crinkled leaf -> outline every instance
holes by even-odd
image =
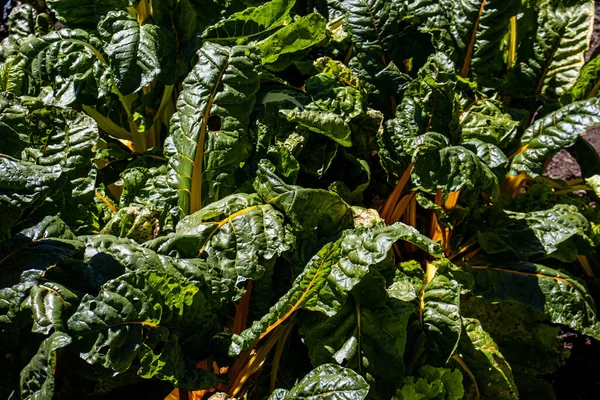
[[[328,243],[309,261],[304,270],[295,280],[288,292],[279,299],[269,312],[240,335],[235,337],[229,352],[236,354],[252,346],[255,340],[263,337],[282,323],[297,310],[302,308],[323,313],[329,316],[335,315],[345,303],[350,291],[369,273],[371,267],[375,267],[387,260],[392,244],[400,239],[414,244],[434,256],[441,256],[442,252],[438,244],[420,234],[414,228],[398,223],[391,226],[380,226],[346,231],[338,241]]]
[[[244,44],[255,39],[268,32],[286,25],[291,21],[290,12],[292,8],[295,4],[295,0],[272,0],[262,5],[257,7],[249,7],[242,11],[234,14],[227,18],[210,27],[203,32],[202,36],[205,40],[219,42],[226,42],[230,41],[239,44]]]
[[[295,122],[305,127],[314,132],[319,133],[330,138],[343,146],[348,147],[352,146],[351,137],[351,131],[349,126],[342,117],[337,114],[330,112],[325,112],[313,110],[297,110],[281,110],[281,113],[290,121]]]
[[[278,70],[283,69],[291,63],[291,57],[296,53],[300,52],[320,43],[326,36],[326,21],[319,13],[313,13],[298,18],[292,23],[284,27],[265,39],[257,43],[258,48],[262,58],[262,63],[273,69]]]
[[[60,332],[56,332],[42,342],[37,353],[32,358],[21,372],[20,385],[20,394],[21,398],[41,399],[50,399],[54,397],[55,393],[55,375],[60,362],[64,359],[60,356],[61,350],[69,345],[72,340],[70,336],[65,333]]]
[[[282,211],[291,221],[294,229],[305,231],[311,231],[318,227],[327,235],[333,235],[346,228],[352,227],[352,215],[350,207],[338,195],[328,191],[319,189],[307,189],[297,186],[285,184],[282,180],[273,173],[271,164],[265,160],[260,163],[254,186],[256,191],[266,204],[270,204]]]
[[[574,262],[577,256],[586,246],[586,242],[590,241],[586,233],[589,228],[589,224],[585,217],[580,214],[576,206],[563,204],[559,204],[550,209],[525,213],[506,212],[506,220],[502,226],[490,231],[479,231],[478,238],[481,248],[489,254],[496,254],[511,257],[516,260],[528,259],[535,256],[546,255],[567,262]]]
[[[443,398],[449,400],[460,400],[464,397],[463,377],[458,369],[452,370],[444,368],[436,368],[425,364],[421,369],[418,377],[406,377],[402,383],[402,387],[391,400],[408,400],[417,399],[422,400]]]
[[[206,297],[197,286],[188,282],[158,271],[140,271],[128,273],[104,284],[98,296],[85,295],[76,313],[69,318],[69,328],[77,335],[80,356],[90,364],[98,364],[118,372],[124,372],[130,367],[135,358],[139,357],[140,367],[138,374],[146,378],[154,377],[172,382],[176,386],[185,373],[184,355],[178,344],[191,334],[207,339],[216,327],[216,319],[211,309],[207,307]]]
[[[52,32],[40,37],[33,37],[23,43],[19,51],[22,56],[26,61],[26,69],[30,84],[35,87],[45,103],[66,106],[81,102],[85,99],[90,100],[95,100],[105,95],[108,90],[105,83],[101,83],[101,77],[106,67],[104,60],[98,49],[100,45],[98,39],[81,30],[62,29],[62,30]]]
[[[466,78],[470,72],[481,82],[488,85],[507,69],[503,57],[502,40],[509,31],[509,20],[518,10],[521,0],[463,0],[454,2],[449,6],[451,39],[454,43],[456,55],[455,56],[457,65],[461,66],[460,74]]]
[[[187,258],[202,257],[210,266],[222,271],[221,279],[232,283],[233,287],[248,279],[259,280],[272,268],[276,258],[293,247],[294,241],[288,228],[284,225],[282,215],[270,205],[262,203],[256,195],[239,194],[230,196],[209,205],[182,220],[178,225],[175,233],[146,244],[149,248],[154,248],[161,253],[176,252],[180,257]],[[231,297],[236,297],[237,293],[232,293]]]
[[[520,121],[515,121],[512,115],[507,112],[499,101],[489,100],[484,100],[476,103],[469,108],[461,117],[461,125],[462,129],[461,138],[464,140],[471,140],[475,139],[498,146],[502,148],[506,147],[512,140],[516,138]]]
[[[315,400],[319,399],[332,400],[362,400],[366,398],[369,391],[369,386],[365,380],[353,370],[335,365],[331,364],[326,364],[317,367],[309,373],[289,391],[279,389],[270,396],[268,400],[285,400],[308,399]]]
[[[518,391],[510,366],[503,356],[494,340],[482,327],[479,321],[473,318],[464,318],[463,322],[465,331],[458,349],[460,360],[458,368],[467,368],[463,380],[468,396],[476,396],[478,392],[482,398],[490,398],[508,400],[515,400],[519,398]],[[474,379],[470,377],[469,372],[473,375]]]
[[[525,90],[532,94],[543,94],[557,99],[573,87],[585,62],[585,57],[594,21],[594,2],[590,0],[575,0],[566,2],[559,0],[547,0],[539,3],[537,14],[537,20],[532,35],[535,39],[530,42],[526,42],[519,49],[517,57],[519,61],[516,72],[520,79],[517,83],[512,83],[518,90]],[[529,23],[526,18],[522,24]],[[529,30],[529,26],[521,28]]]
[[[248,158],[250,150],[249,136],[246,131],[259,83],[257,69],[259,61],[252,48],[239,46],[229,48],[206,42],[199,51],[199,61],[184,82],[182,91],[177,102],[177,112],[171,120],[171,135],[165,144],[165,152],[168,156],[170,165],[176,175],[177,182],[176,187],[179,193],[179,204],[185,213],[193,213],[208,204],[233,192],[235,185],[234,173]]]
[[[401,302],[392,300],[381,306],[373,308],[361,303],[349,300],[343,308],[336,314],[315,325],[302,327],[313,366],[329,363],[348,366],[360,372],[371,386],[370,395],[374,398],[391,398],[404,374],[404,364],[403,359],[408,320],[412,310]],[[374,290],[374,288],[366,287],[362,290]],[[385,295],[382,300],[386,301]]]
[[[0,237],[8,236],[10,229],[24,217],[42,205],[45,199],[61,189],[65,183],[66,177],[59,165],[40,166],[30,162],[17,160],[6,156],[0,156]]]
[[[29,309],[32,314],[33,322],[32,332],[48,335],[52,332],[67,332],[66,322],[67,318],[74,310],[79,301],[77,295],[62,285],[52,282],[42,282],[32,287],[28,297],[23,305],[23,309]]]
[[[595,338],[600,337],[600,324],[596,315],[596,308],[593,300],[584,284],[565,272],[553,269],[539,264],[527,263],[517,263],[510,265],[493,264],[473,266],[473,274],[475,279],[474,294],[483,296],[489,302],[501,301],[522,303],[545,317],[552,323],[563,324]]]
[[[439,189],[445,194],[462,190],[478,189],[486,191],[490,195],[495,195],[499,190],[498,179],[487,164],[483,163],[481,159],[471,151],[461,146],[444,147],[437,152],[433,151],[421,152],[416,156],[414,168],[411,173],[413,183],[427,191],[434,192]]]
[[[534,122],[525,132],[521,139],[522,151],[513,158],[511,165],[511,174],[516,175],[521,172],[526,172],[531,178],[542,174],[544,170],[544,163],[560,150],[574,145],[578,137],[584,133],[589,126],[600,123],[600,99],[595,98],[589,100],[573,103],[562,108]]]
[[[123,94],[129,94],[135,92],[148,85],[160,74],[162,66],[160,56],[161,47],[172,45],[167,43],[160,43],[162,37],[157,26],[150,24],[139,25],[137,20],[124,11],[111,11],[98,23],[98,31],[102,39],[106,44],[105,50],[109,57],[110,65],[114,69],[117,86]]]

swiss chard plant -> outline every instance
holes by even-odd
[[[553,398],[552,386],[544,377],[557,371],[570,357],[558,334],[569,329],[600,341],[600,323],[597,311],[600,267],[600,158],[581,135],[600,120],[600,55],[586,60],[594,19],[593,0],[50,0],[18,4],[9,17],[9,34],[0,48],[0,399],[136,398],[177,399],[504,399]],[[581,165],[582,178],[564,181],[543,175],[553,155],[565,148]]]

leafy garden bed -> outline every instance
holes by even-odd
[[[596,350],[600,329],[597,313],[600,229],[600,157],[582,135],[600,120],[600,56],[587,59],[594,21],[593,0],[469,0],[454,2],[427,0],[227,0],[52,0],[16,5],[9,18],[9,34],[0,47],[0,353],[0,398],[128,398],[171,399],[235,398],[262,399],[547,399],[564,394],[562,374],[567,377],[574,336]],[[568,149],[582,177],[557,180],[543,175],[552,157]]]

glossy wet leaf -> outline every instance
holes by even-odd
[[[276,391],[269,399],[273,400],[312,399],[343,400],[362,400],[366,398],[369,390],[369,386],[362,377],[352,370],[334,365],[330,365],[326,364],[318,367],[309,373],[289,391],[285,390]]]
[[[171,135],[165,145],[170,165],[177,177],[177,189],[179,193],[179,206],[187,213],[194,212],[206,205],[233,192],[236,183],[233,175],[241,163],[247,161],[250,150],[250,144],[246,129],[258,86],[258,58],[254,49],[242,46],[226,47],[206,42],[199,51],[199,61],[184,82],[183,90],[177,101],[177,112],[173,117],[171,123]]]
[[[50,398],[54,397],[56,384],[55,375],[58,367],[64,368],[66,366],[58,364],[65,360],[61,355],[63,349],[71,343],[72,339],[67,333],[56,332],[42,342],[37,353],[32,358],[21,372],[20,383],[20,395],[24,398]]]
[[[534,122],[525,132],[521,138],[522,151],[515,156],[510,166],[512,175],[524,172],[533,177],[543,174],[545,161],[549,159],[562,148],[567,148],[574,145],[578,137],[584,133],[589,126],[600,123],[600,100],[595,98],[588,100],[570,104]]]
[[[483,296],[489,302],[499,301],[516,302],[526,305],[546,318],[550,322],[566,325],[593,337],[600,337],[600,324],[596,315],[596,308],[585,284],[563,271],[553,269],[540,264],[526,263],[516,263],[508,265],[473,265],[473,274],[475,279],[474,294]]]

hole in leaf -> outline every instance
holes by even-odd
[[[106,345],[104,346],[103,346],[98,349],[98,353],[103,355],[107,355],[107,354],[110,349],[110,347]]]
[[[221,120],[219,116],[217,115],[211,115],[208,120],[207,125],[208,129],[213,132],[220,131],[221,129]]]
[[[92,301],[91,303],[90,301],[89,307],[90,311],[94,311],[95,310],[97,306],[96,302]]]
[[[486,124],[489,126],[493,124],[492,123],[491,120],[487,119],[489,120],[486,120]]]

